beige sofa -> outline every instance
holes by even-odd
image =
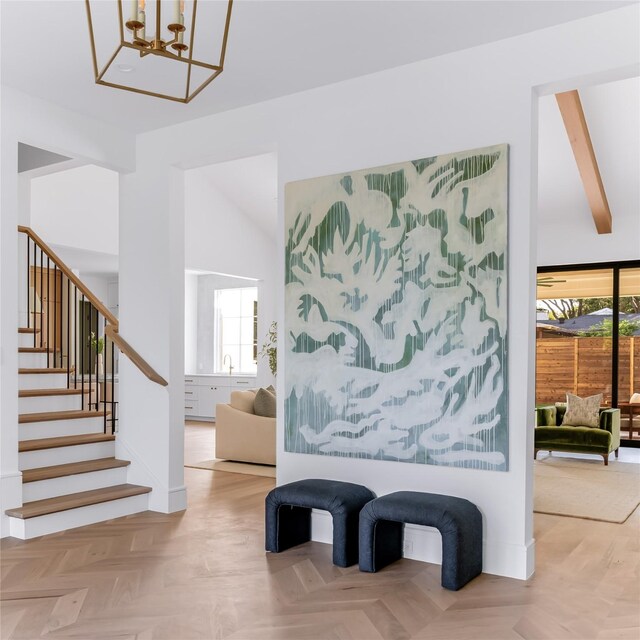
[[[253,408],[254,391],[233,391],[231,395],[230,404],[216,404],[215,452],[216,458],[221,459],[270,465],[276,465],[276,419],[255,415]]]

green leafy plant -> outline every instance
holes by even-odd
[[[267,334],[266,341],[263,345],[259,355],[268,358],[268,362],[271,373],[275,376],[277,372],[277,322],[273,321],[270,326]]]
[[[102,337],[97,338],[95,332],[91,332],[88,342],[92,348],[96,351],[97,354],[101,354],[104,349],[104,338]]]
[[[613,320],[608,318],[588,329],[579,332],[578,335],[585,337],[608,337],[612,336],[613,324]],[[621,320],[618,326],[619,336],[633,336],[638,329],[640,329],[640,322],[628,320]]]

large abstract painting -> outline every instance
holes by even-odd
[[[508,469],[507,378],[507,231],[508,145],[501,145],[291,183],[286,186],[285,343],[279,347],[285,350],[285,450],[293,452],[496,470]]]

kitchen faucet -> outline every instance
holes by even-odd
[[[223,359],[223,368],[225,364],[228,357],[229,361],[229,375],[232,375],[232,371],[234,367],[232,365],[232,359],[230,355],[228,354],[226,354]]]

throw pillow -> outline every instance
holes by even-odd
[[[265,417],[274,418],[276,417],[276,397],[266,389],[260,388],[255,396],[254,405],[254,411],[256,415]]]
[[[581,398],[567,392],[567,409],[562,422],[562,426],[576,426],[591,427],[595,428],[599,427],[599,411],[602,400],[603,394],[599,394],[585,398]]]
[[[265,389],[274,395],[276,395],[276,390],[273,385],[270,385]]]

